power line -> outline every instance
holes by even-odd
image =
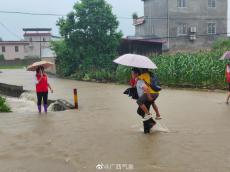
[[[142,19],[149,20],[185,20],[230,20],[224,17],[207,18],[197,17],[168,17],[170,18],[164,17],[150,17],[146,16]],[[30,12],[12,11],[4,11],[0,10],[0,13],[11,14],[29,15],[33,15],[33,16],[37,15],[44,16],[54,16],[56,17],[67,16],[65,15],[53,13],[36,13]],[[145,35],[144,37],[148,38],[152,37],[154,39],[163,39],[170,38],[174,39],[178,38],[189,37],[189,35],[171,36],[157,37],[153,37],[153,35]],[[21,39],[21,37],[14,33],[2,23],[0,21],[0,25],[6,29],[9,33],[17,37],[17,38]],[[196,37],[208,36],[219,35],[226,35],[230,33],[217,33],[215,34],[206,34],[196,35]],[[133,18],[125,17],[119,17],[117,18],[124,19],[133,20]],[[38,42],[44,42],[42,41],[35,41]],[[34,42],[33,40],[32,42]]]
[[[150,17],[146,16],[142,18],[146,20],[177,20],[230,20],[226,17],[212,17],[214,18],[208,17],[204,17],[200,16],[194,17],[168,17],[170,18],[164,17]],[[24,15],[41,16],[48,16],[61,17],[66,16],[68,15],[53,13],[40,13],[30,12],[14,11],[8,11],[0,10],[0,13],[7,14],[17,14]],[[133,18],[131,17],[117,16],[118,19],[133,20]]]
[[[40,13],[28,12],[14,11],[6,11],[0,10],[0,13],[7,14],[15,14],[26,15],[41,16],[52,16],[59,17],[68,16],[63,14],[49,13]],[[127,19],[132,20],[132,18],[128,17],[116,17],[122,19]]]
[[[20,39],[22,39],[22,38],[13,32],[6,26],[1,22],[0,21],[0,25],[8,32],[12,35]]]
[[[0,13],[9,14],[15,14],[28,15],[32,15],[36,16],[34,15],[43,16],[57,16],[55,17],[59,16],[57,17],[66,16],[66,15],[59,14],[49,13],[38,13],[28,12],[14,11],[4,11],[0,10]]]

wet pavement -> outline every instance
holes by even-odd
[[[35,112],[28,111],[24,112],[17,112],[6,114],[0,113],[0,162],[1,172],[77,172],[116,171],[153,172],[221,172],[230,171],[230,105],[226,105],[224,101],[227,94],[219,92],[210,92],[164,89],[157,101],[163,118],[160,122],[161,125],[167,127],[171,132],[156,132],[146,135],[141,132],[142,123],[136,112],[137,105],[133,100],[122,94],[123,90],[128,86],[121,85],[92,83],[75,81],[50,77],[49,80],[54,89],[54,94],[50,94],[50,98],[54,99],[59,98],[63,98],[69,101],[73,101],[72,89],[77,87],[79,96],[79,110],[75,110],[62,112],[51,112],[46,115],[45,114],[39,115]],[[22,70],[4,70],[0,75],[0,82],[21,85],[30,90],[34,90],[33,77],[33,73]],[[97,170],[96,165],[102,164],[108,169]],[[35,108],[28,105],[28,109]]]

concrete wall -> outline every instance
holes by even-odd
[[[166,18],[167,16],[167,0],[145,0],[144,3],[144,14],[145,20],[144,24],[140,25],[137,25],[135,31],[136,31],[135,34],[137,37],[147,37],[151,36],[156,37],[154,36],[161,37],[167,37],[167,20],[161,18]]]
[[[33,57],[40,57],[40,48],[41,46],[41,51],[46,48],[49,47],[49,42],[46,42],[51,40],[51,36],[24,36],[24,40],[30,42],[30,43],[30,45],[25,47],[26,56]],[[45,39],[44,43],[43,41],[42,43],[44,37]],[[31,43],[30,40],[30,39],[31,37],[32,41]]]
[[[9,85],[9,84],[0,83],[0,94],[14,97],[19,97],[24,91],[22,86]]]
[[[144,7],[145,23],[141,25],[137,25],[135,30],[136,30],[135,36],[140,37],[149,38],[160,37],[164,40],[169,42],[169,49],[197,49],[210,47],[213,42],[219,37],[226,37],[227,29],[227,0],[216,0],[216,8],[208,8],[208,0],[187,0],[187,6],[184,8],[177,8],[177,0],[144,0]],[[213,35],[207,36],[207,30],[209,21],[210,22],[216,23],[216,33],[221,35]],[[187,34],[184,36],[178,37],[177,32],[177,28],[179,24],[187,24]],[[196,26],[197,32],[193,34],[195,35],[197,40],[191,41],[190,36],[192,33],[189,32],[189,28],[192,26]]]
[[[191,1],[187,0],[187,8],[177,8],[177,0],[169,0],[169,37],[176,37],[178,38],[170,38],[169,43],[170,49],[197,49],[206,48],[210,47],[215,40],[220,37],[226,37],[227,29],[227,0],[216,0],[216,8],[208,8],[208,0],[193,0]],[[181,37],[177,37],[177,27],[180,24],[187,24],[187,35]],[[220,35],[208,35],[208,23],[212,23],[216,23],[216,33]],[[189,30],[189,28],[194,26],[196,27],[197,32],[193,34]],[[197,40],[191,41],[190,39],[190,35],[194,34]]]

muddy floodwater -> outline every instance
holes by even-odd
[[[168,128],[169,132],[161,132],[157,131],[151,134],[146,135],[141,131],[142,123],[139,117],[136,113],[137,104],[122,93],[126,86],[122,85],[92,83],[75,81],[50,77],[49,80],[54,90],[54,94],[49,94],[51,99],[62,98],[72,102],[73,100],[72,89],[77,87],[79,98],[79,110],[74,110],[62,112],[50,112],[46,115],[39,115],[32,109],[36,107],[27,102],[27,107],[19,112],[5,113],[0,113],[0,172],[81,172],[114,171],[153,172],[225,172],[230,171],[230,107],[224,103],[226,94],[222,92],[210,92],[164,89],[161,93],[157,101],[163,118],[159,123],[164,128]],[[34,74],[23,70],[4,70],[0,75],[0,82],[12,84],[23,85],[25,89],[34,90],[34,85],[33,80]],[[96,169],[97,164],[103,166],[102,170]],[[18,102],[14,99],[16,107]]]

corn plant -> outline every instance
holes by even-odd
[[[180,86],[201,87],[214,88],[218,88],[222,89],[226,87],[225,78],[225,68],[227,61],[220,61],[219,59],[225,50],[217,50],[215,51],[206,52],[190,53],[179,53],[175,55],[164,55],[152,57],[152,59],[158,67],[156,71],[158,77],[163,85]]]

